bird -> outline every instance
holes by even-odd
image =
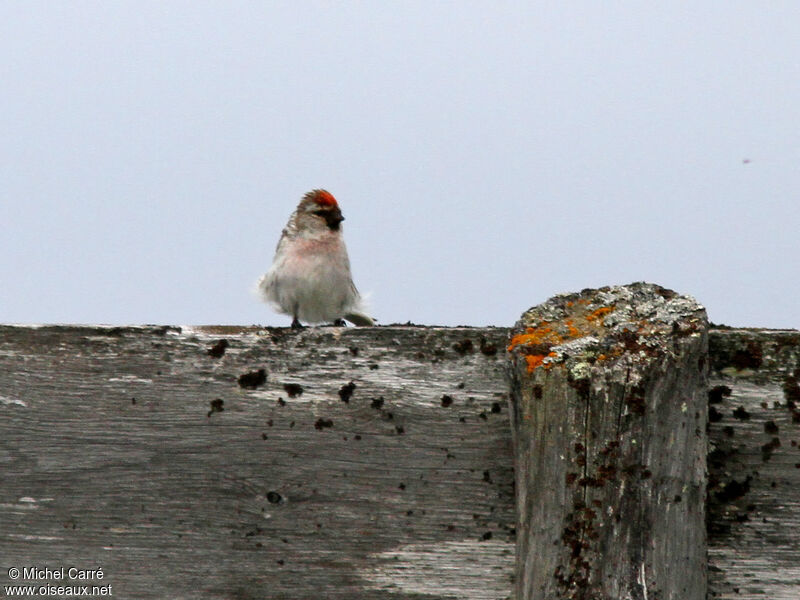
[[[293,317],[291,328],[303,328],[302,322],[309,324],[331,323],[342,326],[346,320],[357,326],[373,326],[375,321],[367,313],[364,303],[352,279],[349,259],[343,237],[341,224],[344,219],[340,207],[332,194],[325,189],[314,189],[304,195],[282,232],[271,267],[258,281],[257,289],[261,298],[279,312]]]

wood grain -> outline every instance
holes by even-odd
[[[102,568],[116,598],[293,598],[377,599],[386,597],[499,599],[508,597],[513,566],[513,479],[503,365],[506,330],[405,327],[360,329],[320,328],[299,332],[251,328],[157,328],[4,327],[0,329],[0,549],[2,581],[9,566]],[[229,344],[218,359],[208,353],[222,338]],[[267,380],[258,384],[261,368]]]
[[[800,331],[742,330],[726,329],[713,332],[710,346],[712,369],[710,401],[709,508],[709,558],[710,598],[726,600],[795,600],[800,597],[800,386]]]

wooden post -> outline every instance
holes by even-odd
[[[516,600],[654,600],[706,600],[706,532],[705,519],[707,422],[707,321],[705,310],[693,299],[651,284],[638,283],[555,297],[525,313],[514,328],[510,344],[512,433],[515,452],[517,512]]]

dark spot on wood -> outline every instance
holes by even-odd
[[[273,491],[269,491],[266,495],[268,502],[272,504],[277,504],[281,503],[283,499],[281,495],[277,492]]]
[[[734,435],[734,428],[731,426],[725,426],[723,429],[724,434],[729,437],[733,437]]]
[[[474,350],[472,339],[466,338],[462,340],[453,344],[452,347],[457,353],[463,356],[468,353],[472,353]]]
[[[400,483],[398,487],[398,489],[403,490],[407,489],[405,483]]]
[[[641,478],[644,479],[650,479],[652,476],[652,472],[648,469],[644,469],[641,474]]]
[[[614,453],[618,449],[620,445],[619,441],[615,440],[612,440],[607,443],[605,447],[601,449],[599,453],[603,456],[607,456]]]
[[[277,404],[282,407],[286,405],[286,401],[281,397],[279,397],[277,401]]]
[[[354,440],[360,441],[362,438],[363,437],[359,434],[355,434],[357,435],[354,435]]]
[[[486,531],[481,537],[481,541],[487,541],[491,539],[492,539],[493,535],[491,531]]]
[[[604,483],[601,481],[593,477],[583,477],[578,480],[578,485],[585,487],[589,487],[598,488],[603,487]]]
[[[708,415],[709,422],[714,423],[721,421],[724,415],[713,406],[710,405]]]
[[[673,500],[675,504],[676,503],[680,503],[682,500],[682,496],[678,494],[679,495],[675,495]]]
[[[262,368],[258,370],[242,374],[238,379],[238,383],[242,388],[251,389],[255,389],[266,382],[267,377],[266,374],[266,370]]]
[[[657,293],[663,298],[669,301],[679,295],[673,290],[659,286],[654,286]]]
[[[320,430],[327,428],[331,428],[333,425],[333,421],[329,419],[319,418],[315,423],[315,429]]]
[[[629,464],[625,466],[622,469],[623,474],[630,476],[634,475],[639,469],[639,465],[635,464]]]
[[[135,397],[132,397],[131,399],[131,403],[132,405],[136,405],[137,403],[137,401]]]
[[[598,468],[598,480],[604,483],[610,480],[615,479],[617,472],[617,468],[613,465],[599,465]]]
[[[263,433],[262,434],[262,440],[267,440],[268,438],[267,434]]]
[[[369,369],[372,370],[377,370],[379,367],[380,366],[376,363],[370,363],[369,365]]]
[[[731,361],[733,365],[737,370],[752,369],[758,369],[762,365],[763,359],[763,352],[760,344],[755,341],[748,341],[746,349],[738,349],[733,355]]]
[[[348,383],[341,387],[338,394],[342,402],[349,403],[354,391],[357,386],[352,380]]]
[[[724,485],[723,488],[715,493],[716,499],[723,503],[727,503],[735,500],[743,496],[750,491],[750,482],[752,481],[752,477],[748,475],[744,480],[740,482],[733,479]]]
[[[384,399],[382,396],[378,398],[372,398],[371,401],[371,408],[378,410],[380,410],[382,407],[384,403]]]
[[[484,411],[479,414],[479,418],[480,418],[483,420],[488,420],[488,417],[486,412]]]
[[[230,343],[225,339],[219,339],[213,346],[207,350],[207,354],[214,358],[221,358],[224,354]]]
[[[638,415],[640,416],[645,414],[646,410],[645,400],[643,396],[632,393],[632,394],[626,397],[625,401],[632,414]]]
[[[732,389],[725,385],[721,385],[713,387],[709,390],[708,394],[708,398],[709,404],[718,404],[722,402],[724,398],[730,397],[732,393]]]
[[[358,356],[360,349],[356,346],[349,346],[349,351],[351,355],[355,357]]]
[[[790,375],[785,380],[782,387],[787,406],[788,408],[793,409],[800,403],[800,383],[798,383],[798,378],[794,375]]]
[[[776,449],[780,447],[781,445],[780,439],[778,437],[774,437],[774,438],[765,444],[761,446],[762,460],[765,462],[769,460]]]
[[[764,429],[765,433],[773,435],[779,433],[779,428],[773,419],[764,423]]]
[[[588,378],[584,378],[576,380],[570,377],[568,382],[570,386],[574,388],[577,392],[579,398],[585,401],[589,400],[590,394],[590,381]]]
[[[750,420],[750,414],[745,408],[741,406],[736,408],[733,412],[734,417],[740,420]]]
[[[286,392],[290,398],[294,398],[303,394],[304,390],[302,385],[295,383],[284,383],[283,388]]]
[[[480,339],[480,344],[479,346],[481,353],[487,356],[495,356],[498,350],[496,344],[487,341],[486,337],[483,335]]]
[[[534,385],[532,389],[533,390],[534,398],[537,399],[541,399],[543,396],[543,389],[541,385]]]
[[[448,407],[452,405],[453,403],[453,399],[451,396],[447,395],[443,395],[441,398],[441,406],[444,407]]]
[[[395,428],[397,434],[399,435],[403,435],[405,432],[404,427],[399,425],[398,424]]]
[[[207,414],[207,418],[210,418],[213,413],[224,411],[224,401],[218,398],[210,401],[210,409]]]
[[[500,403],[496,402],[493,402],[491,406],[491,412],[494,413],[500,413],[501,411],[501,407]]]
[[[488,483],[492,483],[492,479],[490,473],[490,471],[486,470],[483,473],[483,481]]]

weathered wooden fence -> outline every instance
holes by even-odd
[[[0,336],[0,586],[34,586],[42,597],[69,597],[40,587],[95,585],[117,598],[224,599],[501,599],[513,596],[517,529],[507,351],[510,329],[413,327],[278,329],[247,327],[4,327]],[[727,599],[795,599],[800,597],[800,384],[800,332],[737,330],[712,327],[709,332],[708,597]],[[78,573],[100,568],[104,578],[76,579]],[[581,598],[575,588],[563,588],[564,597]]]

